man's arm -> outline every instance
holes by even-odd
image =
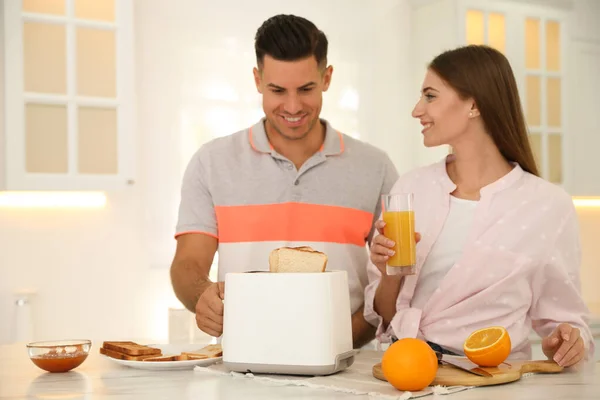
[[[200,296],[212,283],[209,278],[210,269],[217,249],[218,240],[214,237],[206,234],[198,233],[190,233],[181,235],[177,237],[177,247],[173,262],[170,271],[171,280],[174,291],[178,299],[183,303],[186,308],[192,312],[196,313],[196,305]]]
[[[379,233],[376,227],[376,223],[382,216],[382,211],[380,199],[382,195],[390,193],[397,182],[398,182],[399,176],[398,172],[394,164],[386,153],[384,151],[383,158],[383,178],[380,191],[373,216],[373,221],[371,230],[367,239],[366,243],[369,248],[369,253],[374,238]],[[363,306],[361,309],[362,324],[366,325],[363,332],[368,332],[368,337],[365,333],[364,340],[373,340],[378,329],[364,319]],[[377,309],[377,304],[373,304],[376,311]],[[369,299],[365,298],[365,301],[370,301]],[[369,263],[367,263],[367,271],[368,267]],[[371,281],[372,278],[368,279]]]
[[[360,348],[374,339],[376,330],[373,326],[366,321],[363,314],[364,307],[362,305],[352,316],[352,324],[353,346],[354,349]]]

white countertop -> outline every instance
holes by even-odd
[[[366,400],[372,397],[342,393],[331,390],[287,386],[275,387],[248,379],[237,379],[230,376],[221,376],[190,371],[145,371],[119,366],[99,355],[97,346],[93,346],[90,356],[82,365],[69,373],[51,374],[38,369],[29,359],[24,344],[0,346],[0,400],[33,398],[72,399],[170,399],[237,400],[293,398],[302,399]],[[587,372],[566,372],[556,375],[537,375],[524,378],[518,382],[491,387],[476,388],[445,396],[446,400],[483,399],[507,399],[536,400],[549,399],[596,400],[600,398],[600,365],[592,366]],[[439,396],[427,396],[422,399],[439,398]]]

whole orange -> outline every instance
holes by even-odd
[[[438,361],[435,353],[425,341],[413,338],[403,338],[392,344],[384,353],[381,364],[383,374],[388,382],[396,388],[403,391],[418,391],[423,389],[432,383],[435,378],[438,368]]]
[[[483,367],[496,367],[506,360],[511,351],[511,341],[508,332],[504,327],[499,326],[480,329],[474,332],[465,340],[463,349],[466,357],[476,364]]]

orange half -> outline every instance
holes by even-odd
[[[474,332],[465,340],[463,349],[466,356],[473,362],[480,366],[487,367],[494,367],[500,365],[510,355],[511,349],[511,342],[510,337],[506,329],[500,326],[495,326],[478,330]]]

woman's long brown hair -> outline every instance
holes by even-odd
[[[509,161],[518,163],[522,169],[539,177],[538,170],[529,141],[525,121],[515,78],[509,62],[503,54],[493,48],[483,45],[470,45],[444,52],[433,59],[428,67],[454,89],[462,99],[473,99],[479,111],[486,130],[491,136],[494,142],[505,159]]]

